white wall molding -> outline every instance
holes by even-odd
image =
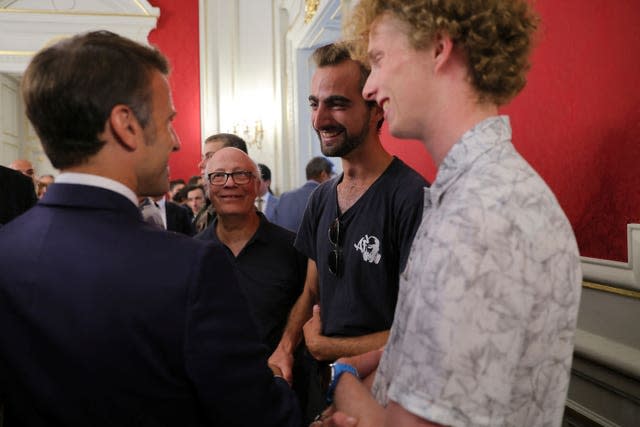
[[[242,117],[248,121],[261,119],[264,126],[263,146],[261,150],[249,146],[250,155],[255,159],[272,167],[274,190],[279,193],[301,185],[306,180],[304,169],[309,158],[320,154],[319,143],[311,125],[309,108],[307,99],[314,67],[310,57],[316,47],[334,41],[340,37],[342,14],[351,2],[346,0],[322,0],[314,17],[309,23],[305,23],[305,2],[300,0],[199,0],[200,55],[202,140],[213,133],[231,131],[235,120]],[[334,159],[340,171],[340,159]]]
[[[287,77],[284,104],[290,119],[286,121],[286,129],[282,130],[288,135],[290,143],[285,145],[284,157],[290,166],[291,187],[299,186],[307,180],[303,171],[309,159],[321,154],[318,141],[312,126],[307,98],[310,90],[311,78],[315,69],[311,56],[315,48],[332,42],[340,38],[342,15],[348,2],[337,0],[321,1],[317,11],[310,23],[304,23],[304,6],[301,2],[281,1],[281,7],[288,8],[289,14],[293,19],[286,34]],[[339,159],[333,159],[338,171],[342,170]]]
[[[273,175],[272,186],[277,192],[284,171],[278,155],[281,142],[281,135],[278,128],[281,124],[280,113],[282,109],[276,83],[276,25],[274,0],[199,0],[201,102],[202,140],[214,133],[232,132],[236,124],[254,124],[259,120],[263,127],[263,137],[261,147],[249,144],[249,154],[255,161],[264,163],[271,167]]]
[[[137,41],[147,43],[147,36],[156,25],[160,10],[151,6],[146,0],[112,1],[87,0],[48,2],[23,0],[9,3],[6,7],[0,7],[0,72],[22,73],[35,53],[43,47],[64,37],[83,32],[102,29],[112,31]],[[56,5],[61,9],[56,9]]]
[[[628,255],[627,262],[622,262],[598,259],[587,257],[581,257],[583,274],[584,280],[626,288],[636,291],[640,291],[640,224],[628,224],[627,229]]]
[[[585,257],[581,257],[584,283],[575,341],[574,362],[567,406],[598,425],[626,425],[640,413],[640,406],[637,398],[629,398],[640,390],[640,330],[637,326],[640,322],[640,230],[640,224],[627,224],[628,255],[627,262],[622,262]]]
[[[17,78],[24,72],[34,54],[47,45],[74,34],[97,30],[108,30],[143,43],[148,43],[147,38],[150,31],[155,28],[161,9],[152,6],[145,0],[56,0],[52,1],[30,0],[16,0],[0,2],[0,73],[6,73]],[[33,163],[38,175],[55,172],[24,115],[20,113],[19,118],[20,137],[16,145],[5,144],[0,153],[0,162],[7,164],[19,157],[26,158]],[[19,98],[16,105],[3,107],[5,111],[13,110],[24,111]]]
[[[636,326],[640,321],[640,268],[640,224],[627,224],[628,262],[622,262],[585,257],[581,257],[584,284],[582,295],[576,340],[576,352],[583,356],[640,379],[640,330]]]

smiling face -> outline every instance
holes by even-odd
[[[247,184],[237,185],[232,177],[228,177],[224,185],[209,185],[209,197],[218,215],[222,218],[229,215],[242,216],[256,215],[256,211],[254,203],[258,193],[260,183],[259,174],[256,164],[242,151],[231,147],[227,147],[216,152],[207,163],[206,170],[207,177],[210,173],[217,172],[221,172],[230,173],[240,171],[249,171],[254,175]]]
[[[424,139],[423,125],[430,123],[430,113],[434,112],[438,102],[433,86],[433,59],[430,55],[433,50],[429,48],[418,50],[411,47],[406,33],[407,29],[403,23],[389,13],[385,13],[375,20],[370,31],[368,50],[371,72],[363,89],[363,96],[368,100],[376,101],[382,108],[391,133],[394,137]]]
[[[318,68],[313,77],[309,99],[312,112],[312,124],[317,133],[321,143],[321,151],[325,156],[338,157],[343,157],[347,155],[363,143],[372,131],[375,135],[377,121],[380,117],[373,118],[372,109],[363,99],[360,88],[360,70],[356,61],[348,60],[336,65],[328,66]]]

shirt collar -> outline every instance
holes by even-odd
[[[85,185],[102,188],[113,191],[122,195],[128,199],[138,208],[138,199],[135,193],[129,188],[120,182],[101,176],[91,174],[71,172],[63,172],[56,179],[56,183],[61,183]]]
[[[508,116],[493,116],[480,122],[467,132],[452,146],[439,167],[435,181],[428,190],[431,205],[437,206],[446,191],[464,172],[470,168],[479,156],[501,143],[511,141],[511,128]]]
[[[268,242],[269,238],[265,232],[265,225],[268,221],[265,215],[261,212],[256,210],[256,214],[258,215],[259,219],[259,225],[254,235],[250,238],[245,246],[247,246],[255,240],[259,240]],[[213,219],[212,229],[213,231],[213,237],[218,241],[219,241],[216,230],[218,221],[217,214]]]

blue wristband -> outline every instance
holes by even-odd
[[[349,373],[353,375],[357,378],[359,378],[359,375],[355,367],[348,364],[342,363],[334,363],[330,364],[331,374],[331,380],[327,392],[327,399],[326,397],[327,404],[332,404],[335,391],[337,385],[340,377],[344,373]]]

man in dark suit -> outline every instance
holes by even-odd
[[[166,228],[168,231],[172,231],[184,234],[192,237],[195,233],[195,230],[188,210],[185,208],[164,198],[159,202],[161,208],[163,204],[164,206],[166,218]]]
[[[33,206],[37,202],[33,181],[21,173],[12,169],[0,165],[0,227],[7,223]]]
[[[307,182],[300,187],[291,191],[283,193],[280,197],[279,202],[274,211],[272,222],[297,233],[300,224],[309,198],[317,186],[323,182],[331,178],[333,171],[333,164],[326,158],[322,156],[318,156],[311,159],[306,166],[306,174]]]
[[[168,63],[158,51],[108,32],[94,32],[64,40],[38,52],[24,74],[22,91],[28,115],[53,166],[63,171],[38,205],[0,230],[0,401],[5,400],[4,425],[125,426],[299,426],[299,410],[292,391],[283,379],[274,377],[277,368],[268,369],[266,348],[259,342],[244,296],[239,288],[227,256],[220,247],[156,228],[143,221],[137,206],[137,196],[156,197],[168,191],[167,166],[169,154],[181,146],[171,124],[175,114],[167,79]],[[164,268],[169,259],[173,268]]]
[[[256,198],[255,205],[258,210],[263,213],[268,220],[272,221],[275,210],[279,201],[278,197],[274,195],[270,187],[271,181],[271,171],[269,167],[261,163],[257,163],[261,174],[261,180],[258,195]]]

